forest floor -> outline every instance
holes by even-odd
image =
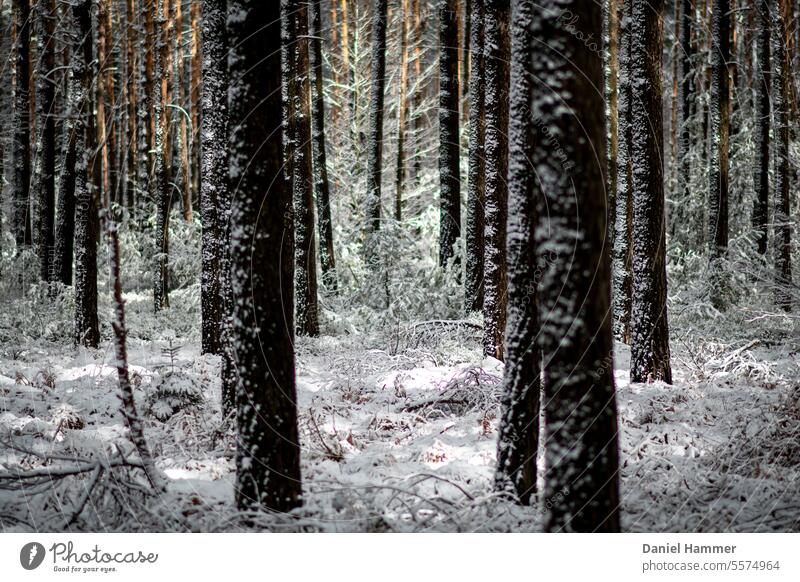
[[[129,355],[139,408],[146,420],[146,434],[160,469],[169,477],[168,493],[158,501],[145,496],[134,471],[115,469],[55,480],[31,479],[25,487],[0,481],[0,524],[5,532],[34,529],[203,531],[255,529],[321,531],[538,531],[541,509],[519,507],[495,497],[492,490],[502,363],[481,357],[479,321],[427,322],[390,326],[367,334],[338,324],[336,334],[297,340],[297,358],[304,506],[291,515],[237,514],[233,506],[235,440],[232,419],[221,419],[218,357],[200,356],[198,342],[184,342],[176,331],[152,333],[166,322],[153,323],[149,295],[127,295],[130,328]],[[786,315],[738,308],[735,315],[702,321],[679,312],[671,326],[674,385],[629,383],[629,348],[619,343],[614,350],[620,421],[622,521],[626,531],[800,531],[800,392],[794,321]],[[111,459],[130,449],[118,409],[116,373],[110,341],[97,351],[41,342],[3,343],[0,362],[0,470],[49,472],[95,459]],[[196,300],[189,291],[173,293],[173,323],[195,317]]]

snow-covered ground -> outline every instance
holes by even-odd
[[[131,325],[129,354],[137,401],[157,464],[170,480],[167,494],[157,501],[145,496],[134,469],[92,470],[53,483],[46,475],[91,460],[117,458],[130,451],[118,408],[111,345],[95,351],[44,341],[2,345],[0,368],[0,471],[34,471],[27,487],[21,488],[11,480],[0,480],[0,524],[5,531],[43,529],[219,531],[252,528],[315,531],[537,531],[540,509],[519,507],[496,497],[492,489],[502,363],[481,357],[478,321],[420,322],[361,332],[338,321],[334,334],[297,341],[298,388],[305,505],[290,516],[237,513],[232,506],[235,440],[231,419],[221,419],[218,357],[200,356],[195,332],[163,331],[148,313],[148,295],[127,296]],[[629,384],[629,348],[616,344],[615,365],[620,419],[622,510],[625,531],[800,531],[800,389],[795,381],[800,363],[792,346],[792,320],[783,316],[739,310],[734,321],[703,321],[679,313],[672,328],[674,386]],[[176,327],[196,316],[196,293],[192,289],[173,294],[172,321]],[[161,423],[154,415],[172,412],[165,401],[151,396],[167,379],[190,404]]]

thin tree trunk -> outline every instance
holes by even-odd
[[[178,110],[176,114],[178,118],[178,126],[176,139],[179,150],[180,164],[180,177],[179,186],[182,199],[182,216],[185,221],[191,223],[193,219],[193,214],[189,166],[189,151],[187,117],[184,110]],[[175,101],[181,109],[189,106],[184,98],[184,90],[185,70],[183,44],[183,19],[181,6],[182,0],[174,0],[174,50],[176,65],[176,76],[173,84],[174,88]]]
[[[409,0],[401,0],[401,15],[402,25],[400,45],[401,56],[400,71],[400,83],[398,99],[398,114],[397,155],[395,181],[395,220],[402,221],[402,206],[405,171],[405,145],[406,127],[408,115],[408,78],[409,74],[408,39],[410,28],[411,15],[409,11]]]
[[[94,117],[91,107],[91,88],[94,75],[91,65],[93,61],[91,6],[90,0],[76,0],[73,4],[73,15],[79,40],[79,49],[76,53],[73,74],[78,81],[75,88],[79,93],[75,97],[77,103],[86,103],[82,110],[81,124],[76,145],[77,154],[75,196],[75,324],[74,335],[76,343],[89,347],[97,347],[99,343],[99,330],[97,310],[97,243],[99,231],[98,210],[98,192],[96,186],[100,181],[101,162]]]
[[[758,0],[755,8],[758,12],[757,53],[758,71],[754,80],[755,86],[756,142],[757,146],[756,153],[757,164],[755,174],[755,184],[756,194],[753,215],[753,225],[757,238],[756,243],[758,254],[766,255],[768,242],[769,175],[770,159],[770,110],[771,62],[769,0]]]
[[[439,263],[443,268],[455,252],[454,246],[461,237],[460,151],[459,116],[459,106],[460,96],[458,72],[458,19],[459,15],[456,0],[448,0],[442,4],[439,13],[440,26],[439,49],[440,67],[439,74],[439,149],[440,205]]]
[[[466,228],[465,306],[467,311],[477,311],[482,309],[484,291],[483,287],[484,269],[484,197],[485,175],[484,145],[485,131],[484,80],[484,0],[472,0],[470,40],[471,65],[469,95],[470,101],[469,118],[468,186]]]
[[[789,39],[789,30],[787,25],[788,7],[786,0],[772,0],[772,54],[773,60],[772,93],[774,117],[775,161],[775,201],[773,221],[775,285],[775,304],[787,312],[792,308],[791,235],[789,167],[789,125],[790,93],[789,89],[790,61],[787,46]]]
[[[484,290],[483,314],[484,318],[483,346],[485,355],[494,357],[500,360],[504,359],[503,337],[506,321],[507,284],[506,257],[507,180],[508,166],[508,119],[510,40],[509,36],[510,16],[510,0],[486,0],[484,18],[486,128],[485,133],[485,169]]]
[[[308,10],[306,1],[298,1],[294,16],[296,20],[292,51],[296,60],[294,83],[295,144],[293,164],[293,197],[295,228],[295,328],[298,335],[317,336],[319,332],[315,229],[313,193],[313,178],[310,97],[310,76]]]
[[[371,90],[369,108],[369,136],[367,160],[367,196],[365,202],[365,234],[366,254],[369,261],[375,260],[374,235],[380,228],[381,212],[381,190],[385,73],[387,9],[387,0],[372,0],[372,47]]]
[[[30,187],[31,171],[31,151],[30,138],[32,134],[31,121],[30,51],[30,8],[28,0],[14,0],[12,7],[16,31],[15,46],[15,81],[13,123],[14,130],[13,141],[14,183],[12,199],[13,203],[13,229],[18,253],[23,247],[31,245]]]
[[[38,253],[41,281],[53,281],[52,259],[54,251],[55,190],[56,124],[55,95],[56,91],[55,62],[55,25],[57,17],[55,0],[41,0],[38,7],[41,39],[41,51],[37,75],[39,86],[38,115],[42,129],[41,134],[41,154],[40,158],[41,176],[39,187],[38,216]]]
[[[168,37],[164,34],[166,30],[165,0],[154,0],[157,6],[158,23],[153,25],[152,48],[152,52],[156,53],[151,99],[153,115],[154,145],[153,151],[154,165],[151,195],[156,205],[154,284],[154,307],[156,311],[169,307],[168,255],[169,249],[169,218],[171,203],[170,187],[167,170],[167,114],[164,107],[167,102],[167,75],[165,70]]]
[[[314,191],[316,195],[317,220],[319,235],[320,259],[323,284],[327,290],[335,292],[337,288],[337,281],[330,197],[330,188],[327,167],[325,136],[325,104],[323,90],[323,72],[321,6],[321,0],[313,0],[310,5],[311,13],[311,69],[313,73],[313,93],[311,101],[313,163],[314,179]]]

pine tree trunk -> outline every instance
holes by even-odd
[[[533,196],[536,201],[536,258],[543,268],[539,290],[541,329],[539,336],[543,364],[545,432],[545,531],[610,532],[619,531],[618,452],[610,309],[610,265],[607,244],[607,204],[604,167],[606,142],[603,100],[603,60],[600,52],[589,50],[571,31],[561,10],[569,10],[585,32],[599,39],[602,33],[601,4],[593,2],[550,0],[534,3],[532,88],[533,156]]]
[[[221,332],[226,318],[223,311],[222,290],[222,252],[228,243],[223,234],[228,221],[229,207],[224,203],[229,202],[228,183],[227,52],[228,48],[226,26],[227,0],[202,0],[202,47],[201,126],[199,134],[203,139],[199,145],[201,154],[200,183],[200,209],[203,228],[202,232],[201,281],[202,353],[222,354]],[[223,399],[230,404],[232,394],[223,394]]]
[[[535,175],[530,162],[534,159],[533,120],[530,110],[532,91],[531,75],[533,49],[531,31],[533,12],[533,0],[516,0],[512,13],[511,68],[511,95],[509,127],[508,220],[507,245],[508,275],[508,318],[505,334],[506,358],[497,457],[496,488],[527,505],[535,500],[539,434],[540,380],[540,350],[536,344],[539,328],[536,294],[537,278],[535,258],[534,227],[536,223],[534,188]]]
[[[201,70],[202,57],[200,49],[200,8],[201,2],[195,1],[191,3],[190,15],[191,29],[191,53],[190,62],[191,76],[190,103],[192,135],[191,142],[191,152],[192,186],[191,191],[198,197],[200,190],[201,173],[200,118],[201,104],[200,89],[202,85]]]
[[[13,123],[13,152],[14,178],[12,199],[13,203],[13,230],[18,252],[31,244],[30,190],[31,168],[31,150],[30,139],[32,134],[31,123],[30,49],[30,8],[28,0],[14,0],[12,6],[16,31],[15,46],[15,80]]]
[[[138,14],[136,10],[136,0],[126,0],[126,71],[125,96],[127,100],[126,172],[125,188],[126,192],[125,205],[130,212],[135,212],[137,192],[140,185],[137,180],[137,169],[139,164],[138,153],[138,135],[139,129],[138,118],[138,93],[140,60],[136,48],[138,40]]]
[[[670,352],[667,316],[666,245],[663,170],[661,159],[663,148],[662,82],[661,59],[663,44],[663,0],[632,0],[630,71],[632,86],[636,88],[636,97],[632,99],[631,127],[632,141],[631,157],[633,170],[633,256],[631,338],[631,382],[663,381],[671,384]]]
[[[169,159],[167,155],[167,115],[165,108],[167,95],[166,86],[167,74],[165,68],[168,38],[165,34],[166,28],[165,0],[154,0],[157,6],[157,14],[158,22],[153,25],[151,40],[152,52],[156,53],[151,100],[152,104],[154,140],[153,155],[153,179],[151,183],[151,196],[156,205],[154,284],[154,310],[158,311],[169,306],[168,258],[169,246],[169,219],[171,198],[167,167]]]
[[[673,230],[686,223],[689,216],[685,207],[691,203],[691,195],[689,182],[691,174],[690,153],[692,144],[689,120],[691,116],[691,107],[694,100],[694,75],[692,62],[694,53],[693,45],[691,39],[691,32],[694,16],[694,0],[680,0],[681,9],[680,16],[680,25],[679,96],[679,114],[678,129],[680,133],[677,156],[679,167],[677,173],[677,190],[678,198],[671,222]]]
[[[37,249],[39,258],[40,278],[43,282],[53,280],[52,260],[54,251],[55,187],[56,127],[55,95],[56,91],[55,62],[55,42],[54,33],[57,16],[55,0],[41,0],[38,6],[38,15],[41,46],[37,76],[39,98],[37,102],[39,119],[41,124],[41,153],[40,157],[41,173],[39,188],[38,213],[37,219],[38,241]]]
[[[467,201],[466,238],[465,303],[466,311],[478,311],[482,309],[483,302],[484,252],[484,198],[485,176],[484,144],[485,132],[484,81],[484,0],[472,0],[472,12],[470,22],[470,58],[469,115],[468,188]]]
[[[756,235],[757,252],[763,256],[767,253],[768,237],[769,178],[770,158],[770,109],[771,61],[769,0],[758,0],[756,7],[758,14],[758,24],[756,45],[758,68],[754,81],[755,87],[755,111],[756,119],[755,128],[756,152],[755,187],[756,193],[753,214],[753,225]]]
[[[510,0],[486,0],[484,18],[486,128],[485,133],[485,218],[484,241],[484,301],[483,306],[484,326],[483,343],[485,355],[494,357],[500,360],[504,359],[503,336],[506,320],[507,283],[506,254],[507,185],[508,163],[508,116],[510,43],[509,33],[510,17]]]
[[[630,73],[631,61],[631,11],[634,0],[621,0],[619,24],[620,32],[618,112],[618,134],[617,188],[615,195],[613,253],[614,323],[615,337],[623,343],[630,344],[631,338],[630,326],[632,294],[632,271],[633,247],[632,240],[633,218],[632,193],[632,173],[633,169],[631,157],[632,145],[631,118],[633,97]]]
[[[367,159],[367,196],[365,202],[365,250],[368,261],[372,262],[375,258],[374,239],[373,235],[380,229],[381,211],[381,190],[385,73],[387,9],[387,0],[372,0],[372,46],[369,115],[369,137]]]
[[[76,0],[72,7],[80,47],[74,57],[73,75],[77,78],[75,101],[84,105],[81,111],[81,124],[76,143],[77,158],[75,172],[76,176],[75,193],[75,326],[75,343],[89,347],[97,347],[99,343],[99,328],[97,310],[97,244],[99,232],[98,209],[98,192],[96,186],[100,180],[101,167],[94,116],[90,105],[92,81],[95,72],[92,68],[93,57],[91,11],[91,0]]]
[[[180,180],[179,184],[182,201],[182,214],[184,221],[191,223],[193,219],[192,197],[190,180],[188,130],[186,116],[183,111],[177,111],[178,125],[176,140],[179,149],[180,165]],[[176,64],[176,72],[173,90],[177,104],[183,108],[191,106],[184,97],[185,70],[183,44],[183,19],[181,6],[182,0],[174,0],[174,14],[175,28],[173,46]]]
[[[410,31],[411,15],[409,11],[409,0],[401,0],[401,15],[402,25],[400,45],[401,56],[400,69],[401,76],[398,99],[398,113],[397,152],[395,182],[395,210],[394,217],[397,222],[402,221],[402,204],[406,166],[405,149],[406,129],[408,114],[408,81],[409,75],[408,38]]]
[[[325,138],[325,104],[323,92],[323,74],[321,0],[313,0],[310,4],[311,16],[310,20],[311,28],[311,69],[313,73],[313,93],[311,101],[313,163],[314,179],[314,191],[316,195],[317,221],[319,234],[320,258],[323,284],[327,290],[334,292],[337,290],[337,281],[330,199],[330,188],[327,167],[327,160]]]
[[[281,117],[280,8],[279,3],[229,0],[229,13],[237,16],[228,20],[230,83],[229,95],[230,159],[230,183],[238,185],[231,206],[232,239],[231,246],[233,304],[232,341],[239,372],[237,388],[237,422],[239,433],[236,492],[237,505],[243,509],[265,508],[284,513],[301,504],[300,448],[297,421],[292,308],[293,258],[291,225],[292,192],[281,175],[282,153],[280,122]]]
[[[604,22],[607,38],[605,72],[606,82],[605,86],[607,125],[607,192],[611,202],[608,225],[609,238],[613,241],[615,222],[615,200],[617,188],[619,123],[618,116],[618,95],[619,45],[618,0],[607,0],[604,6]]]
[[[723,308],[726,283],[720,259],[724,256],[728,246],[728,169],[730,122],[730,97],[728,64],[730,60],[730,0],[714,0],[712,19],[712,49],[710,103],[711,140],[709,160],[709,230],[708,239],[711,267],[710,293],[712,302],[717,309]]]
[[[296,65],[294,81],[295,146],[293,165],[293,199],[295,226],[295,328],[298,335],[315,336],[319,334],[315,228],[313,192],[314,183],[313,178],[310,97],[310,71],[307,4],[304,0],[297,3],[295,36],[293,42]]]
[[[453,0],[445,0],[439,11],[440,30],[439,55],[440,62],[439,79],[439,149],[440,205],[439,263],[443,268],[454,254],[454,247],[461,236],[460,152],[459,115],[459,107],[460,95],[458,73],[458,17],[457,2]]]
[[[775,197],[773,222],[775,285],[775,304],[788,312],[792,309],[791,234],[789,164],[789,111],[790,107],[789,78],[790,72],[787,46],[789,39],[787,20],[788,7],[786,0],[772,0],[772,50],[773,64],[772,87],[772,102],[774,114]]]

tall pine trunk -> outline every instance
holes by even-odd
[[[15,81],[13,123],[13,157],[14,177],[12,198],[13,202],[13,230],[18,252],[31,243],[30,189],[31,169],[31,137],[30,36],[30,6],[28,0],[14,0],[12,6],[16,31],[15,56]]]
[[[164,0],[153,0],[157,7],[156,14],[159,22],[153,24],[149,41],[155,56],[153,82],[151,89],[153,144],[153,178],[151,182],[151,196],[156,206],[155,244],[154,253],[155,261],[153,273],[154,279],[154,307],[156,311],[169,307],[168,255],[169,249],[169,219],[171,203],[171,187],[169,183],[167,165],[169,161],[167,154],[167,123],[165,82],[167,73],[165,67],[167,56],[166,17]]]
[[[365,202],[365,232],[366,256],[369,262],[375,261],[374,234],[380,229],[381,211],[381,188],[383,133],[385,74],[387,10],[387,0],[372,0],[372,45],[369,114],[369,131],[367,161],[367,194]]]
[[[460,95],[458,73],[459,56],[458,43],[458,13],[456,0],[445,0],[439,11],[439,57],[440,61],[439,76],[439,149],[440,205],[439,260],[440,266],[445,266],[454,253],[454,246],[461,236],[460,152],[459,115]]]
[[[508,219],[507,238],[508,282],[508,319],[505,333],[506,359],[497,456],[496,488],[511,495],[523,504],[530,504],[535,498],[538,447],[540,392],[540,351],[537,345],[539,329],[536,294],[537,279],[535,257],[534,229],[536,222],[534,191],[535,175],[530,161],[534,159],[533,120],[530,110],[532,91],[531,67],[533,49],[531,31],[533,12],[533,0],[515,0],[512,11],[511,70],[511,95],[509,129]]]
[[[789,82],[790,70],[790,56],[787,48],[789,37],[787,22],[788,8],[786,0],[772,0],[772,54],[773,60],[772,93],[774,117],[775,161],[775,178],[774,235],[775,303],[787,312],[792,309],[791,235],[789,164],[789,112],[791,107]]]
[[[587,33],[599,39],[602,33],[602,16],[599,2],[546,0],[534,4],[532,86],[533,158],[533,195],[536,202],[536,259],[544,266],[538,293],[542,317],[539,344],[543,353],[545,436],[545,500],[550,500],[544,514],[545,531],[619,532],[618,454],[616,405],[613,373],[610,304],[610,265],[606,235],[605,152],[606,144],[603,99],[603,60],[600,52],[589,50],[570,30],[567,19],[558,17],[567,8]]]
[[[239,374],[236,397],[239,438],[237,457],[236,502],[243,509],[265,508],[284,513],[301,504],[300,448],[297,422],[292,300],[293,266],[291,220],[292,193],[282,176],[280,25],[280,5],[276,2],[250,2],[246,0],[230,0],[228,25],[229,47],[230,182],[234,187],[231,206],[232,239],[231,246],[233,305],[231,339]]]
[[[55,96],[56,92],[55,61],[55,24],[58,17],[55,0],[41,0],[38,7],[41,39],[41,51],[37,75],[39,99],[37,101],[39,122],[41,123],[41,150],[40,160],[41,172],[38,196],[38,215],[37,219],[38,241],[37,247],[41,280],[50,282],[53,278],[53,268],[56,171],[55,161],[56,155],[56,123]]]
[[[229,218],[228,172],[227,57],[228,49],[226,27],[227,0],[202,0],[202,20],[203,32],[202,47],[201,126],[199,134],[203,139],[199,145],[201,154],[200,183],[200,208],[202,224],[201,287],[202,335],[202,353],[222,354],[222,328],[225,323],[226,315],[223,310],[223,252],[228,242],[224,234]],[[230,399],[231,394],[224,394],[224,401]]]
[[[309,6],[311,11],[310,20],[310,40],[311,44],[310,63],[313,76],[313,93],[311,98],[312,146],[314,181],[314,190],[316,197],[317,221],[319,236],[319,251],[323,284],[327,290],[335,292],[337,288],[337,281],[330,196],[330,186],[327,168],[327,161],[325,137],[325,104],[323,90],[323,67],[322,44],[321,0],[312,0]]]
[[[293,164],[293,198],[295,229],[295,326],[297,335],[317,336],[319,332],[314,209],[310,97],[310,79],[308,25],[308,14],[307,3],[303,0],[297,3],[295,33],[292,45],[296,65],[294,83],[295,146]]]
[[[711,40],[712,44],[710,102],[710,123],[711,139],[709,161],[709,196],[708,200],[709,220],[708,244],[711,264],[710,294],[713,305],[719,309],[724,307],[724,300],[726,281],[721,261],[728,247],[728,219],[729,175],[728,170],[730,123],[730,98],[729,75],[731,14],[729,0],[714,0],[713,6]]]
[[[755,130],[756,150],[755,189],[756,193],[753,212],[753,225],[756,235],[756,244],[757,252],[762,255],[766,254],[768,242],[769,175],[770,161],[770,121],[771,109],[770,105],[771,61],[769,0],[758,0],[756,7],[758,14],[757,21],[758,25],[756,42],[757,60],[757,67],[754,81],[755,87],[755,113],[756,117]]]
[[[616,190],[614,199],[613,278],[614,329],[616,338],[624,343],[629,344],[631,340],[630,329],[632,290],[632,230],[633,224],[631,151],[632,147],[631,112],[633,97],[630,73],[631,57],[631,12],[633,0],[621,0],[618,23],[620,28],[619,33],[620,49],[618,57],[619,64],[618,99],[618,141]]]
[[[472,0],[471,5],[470,32],[470,41],[469,120],[468,185],[466,227],[465,311],[480,311],[483,305],[484,251],[484,198],[485,176],[484,143],[485,131],[484,80],[484,0]]]
[[[101,166],[94,115],[90,106],[92,81],[96,72],[92,70],[93,52],[91,13],[91,0],[76,0],[72,7],[79,44],[72,75],[79,80],[75,87],[80,94],[75,96],[77,102],[85,103],[81,113],[81,124],[76,145],[77,159],[76,163],[75,206],[75,322],[74,335],[76,343],[89,347],[97,347],[99,343],[99,328],[97,310],[97,246],[99,230],[97,185],[99,181]]]
[[[484,288],[483,314],[484,318],[483,346],[485,355],[502,360],[504,356],[503,337],[506,320],[507,283],[506,262],[507,175],[508,171],[508,114],[510,43],[509,29],[510,23],[510,0],[486,0],[484,18],[484,46],[486,126],[485,131],[485,169]]]
[[[633,170],[633,260],[631,334],[631,382],[663,381],[671,384],[670,354],[667,313],[665,202],[661,157],[663,150],[662,81],[661,60],[663,44],[663,0],[632,0],[631,26],[630,81],[637,91],[632,101],[631,125],[632,147],[630,153]]]

